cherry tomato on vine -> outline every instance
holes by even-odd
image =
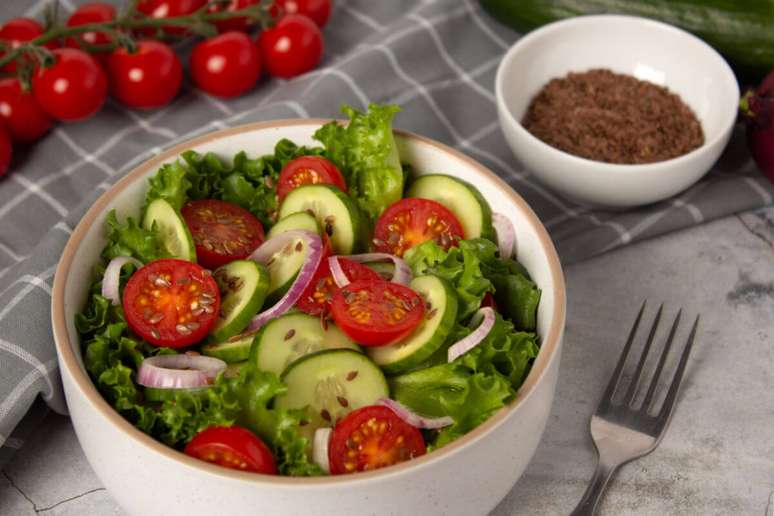
[[[322,28],[328,21],[331,11],[331,0],[275,0],[271,12],[276,15],[281,13],[284,14],[300,14],[308,16],[318,27]]]
[[[273,76],[283,78],[290,78],[306,72],[314,68],[320,61],[323,51],[323,37],[319,29],[311,19],[303,15],[295,14],[290,14],[282,17],[274,27],[261,32],[258,41],[264,63],[268,72]]]
[[[245,33],[237,31],[230,31],[197,44],[192,51],[190,58],[190,70],[193,80],[200,89],[212,95],[228,98],[238,96],[250,90],[257,83],[261,70],[260,55],[257,47],[253,40]]]
[[[116,9],[113,5],[101,2],[94,2],[80,5],[70,16],[66,23],[66,27],[73,27],[87,24],[108,22],[114,20],[116,16]],[[109,35],[103,32],[86,32],[74,37],[66,38],[65,45],[72,48],[82,48],[81,41],[91,45],[104,45],[110,43],[111,39]],[[104,65],[107,58],[107,52],[100,52],[92,54],[100,63]]]
[[[214,23],[221,34],[229,31],[240,31],[247,32],[252,25],[248,17],[236,17],[225,20],[214,21]],[[224,10],[222,4],[214,3],[208,7],[208,12],[212,13],[224,11],[229,12],[234,12],[259,3],[259,0],[230,0]]]
[[[44,135],[52,126],[52,120],[41,108],[30,91],[23,91],[17,78],[0,79],[0,117],[15,142],[26,143],[35,141]]]
[[[192,14],[206,4],[208,0],[140,0],[137,5],[137,10],[147,16],[158,19],[168,18]],[[188,30],[183,27],[177,27],[169,26],[163,28],[164,32],[169,35],[180,36],[184,35]],[[144,29],[140,31],[146,35],[151,36],[157,32],[153,29]]]
[[[34,19],[22,17],[9,20],[0,27],[0,38],[4,43],[12,48],[16,48],[23,43],[33,40],[44,33],[44,27]],[[16,62],[10,62],[2,67],[2,71],[12,73],[16,71]],[[54,49],[57,45],[53,40],[43,45],[50,49]]]
[[[166,44],[153,40],[142,40],[137,43],[137,51],[131,54],[124,48],[115,49],[109,57],[107,67],[112,95],[121,102],[131,107],[147,109],[157,108],[168,104],[178,92],[182,82],[182,66],[175,52]]]
[[[12,147],[11,138],[7,130],[0,124],[0,178],[7,173],[10,163],[12,155]]]
[[[268,447],[256,435],[244,428],[236,426],[231,427],[209,427],[197,434],[188,444],[184,450],[187,455],[227,468],[266,474],[278,474],[274,459]]]
[[[37,70],[32,81],[34,97],[43,110],[52,117],[64,121],[77,121],[91,116],[101,108],[107,96],[107,78],[101,66],[88,54],[78,49],[61,48],[53,50],[55,62],[51,67]]]
[[[330,184],[335,186],[346,193],[347,187],[342,174],[334,164],[325,158],[314,156],[302,156],[292,160],[285,165],[280,173],[277,184],[277,194],[280,202],[294,189],[300,186],[310,184]]]

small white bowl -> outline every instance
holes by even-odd
[[[643,18],[615,15],[596,15],[572,18],[547,25],[524,36],[511,47],[499,65],[495,87],[500,125],[507,141],[515,155],[539,180],[567,197],[585,204],[615,208],[623,208],[651,203],[675,195],[699,180],[713,165],[727,144],[737,115],[739,90],[734,74],[727,63],[715,50],[698,38],[673,26]],[[570,72],[581,72],[594,68],[605,68],[664,86],[681,97],[697,116],[703,128],[705,141],[702,146],[682,156],[650,164],[625,165],[605,163],[578,157],[550,146],[528,132],[520,123],[531,101],[541,88],[552,79],[566,76]]]

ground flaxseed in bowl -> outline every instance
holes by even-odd
[[[569,73],[566,77],[553,79],[544,86],[532,100],[522,123],[529,132],[549,145],[574,155],[592,160],[620,164],[642,164],[668,160],[688,153],[704,144],[704,134],[700,123],[694,113],[678,96],[664,87],[605,69],[595,69],[579,73]]]

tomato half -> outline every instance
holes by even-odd
[[[275,462],[270,450],[262,440],[246,429],[238,426],[230,427],[209,427],[198,434],[189,442],[184,450],[186,454],[201,460],[232,469],[265,474],[277,474]]]
[[[390,253],[402,257],[405,251],[428,240],[432,240],[445,249],[457,244],[456,238],[464,238],[463,231],[460,223],[452,212],[439,203],[431,200],[418,198],[406,198],[398,201],[389,206],[377,220],[374,233],[374,244],[377,251]]]
[[[380,280],[359,280],[335,291],[331,303],[331,312],[336,325],[357,343],[367,346],[378,346],[387,345],[397,341],[411,333],[421,321],[424,315],[424,304],[418,293],[403,285]]]
[[[214,199],[192,201],[183,206],[181,212],[192,234],[196,249],[197,261],[204,266],[213,270],[234,260],[246,258],[264,241],[264,230],[259,220],[248,211],[234,204]]]
[[[328,450],[330,470],[332,474],[344,474],[377,469],[403,462],[425,454],[427,449],[420,431],[402,420],[389,408],[382,406],[366,406],[351,412],[338,423],[332,432]]]
[[[127,322],[132,330],[141,337],[154,345],[173,348],[185,347],[201,340],[207,335],[218,317],[220,308],[220,296],[218,286],[210,273],[198,265],[187,261],[175,259],[160,259],[149,263],[134,273],[127,282],[123,295],[123,308]]]
[[[310,283],[297,303],[299,309],[311,315],[329,314],[334,293],[338,288],[333,279],[328,264],[328,258],[324,257]],[[362,280],[380,280],[381,278],[377,272],[368,267],[343,257],[339,257],[339,262],[347,278],[352,282]]]
[[[290,161],[283,168],[278,178],[277,191],[278,197],[280,201],[294,189],[300,186],[310,184],[331,184],[346,192],[347,188],[343,175],[335,165],[327,159],[317,156],[301,156]]]

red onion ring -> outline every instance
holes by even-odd
[[[184,354],[160,355],[145,358],[139,368],[137,375],[137,383],[146,387],[161,388],[186,388],[205,387],[211,384],[219,372],[226,368],[226,363],[217,358]]]
[[[310,231],[302,230],[291,230],[282,233],[266,241],[250,255],[249,259],[266,265],[276,253],[282,250],[287,244],[299,239],[303,239],[308,248],[307,260],[300,269],[294,282],[282,298],[273,306],[253,317],[246,331],[251,332],[256,330],[270,320],[283,314],[295,305],[309,284],[321,261],[323,252],[323,245],[320,236]]]
[[[483,319],[474,331],[462,339],[458,341],[449,348],[447,353],[448,362],[452,362],[457,358],[480,344],[493,328],[495,321],[495,311],[490,307],[483,307],[477,311],[474,317],[483,316]]]
[[[507,259],[516,254],[516,240],[515,231],[511,220],[501,213],[492,212],[492,223],[495,229],[497,236],[500,258]]]
[[[348,285],[350,281],[346,275],[339,261],[339,256],[332,256],[328,258],[328,263],[332,278],[338,287],[342,288]]]
[[[332,428],[322,427],[316,429],[314,434],[312,452],[313,460],[324,472],[328,474],[330,473],[329,459],[329,444]]]
[[[132,257],[120,256],[111,260],[105,270],[102,281],[101,295],[111,301],[112,305],[121,305],[119,289],[120,285],[120,275],[122,267],[129,263],[135,264],[138,268],[143,266],[142,262]]]
[[[437,429],[452,425],[455,421],[449,416],[430,418],[421,416],[410,410],[409,408],[397,401],[389,398],[380,398],[377,402],[377,404],[385,406],[392,410],[397,416],[405,422],[417,428],[430,429]]]
[[[354,255],[346,256],[347,259],[360,263],[366,263],[378,261],[392,261],[394,265],[394,269],[393,276],[390,281],[393,282],[408,285],[412,278],[412,273],[410,268],[404,260],[394,255],[387,253],[365,253]]]

